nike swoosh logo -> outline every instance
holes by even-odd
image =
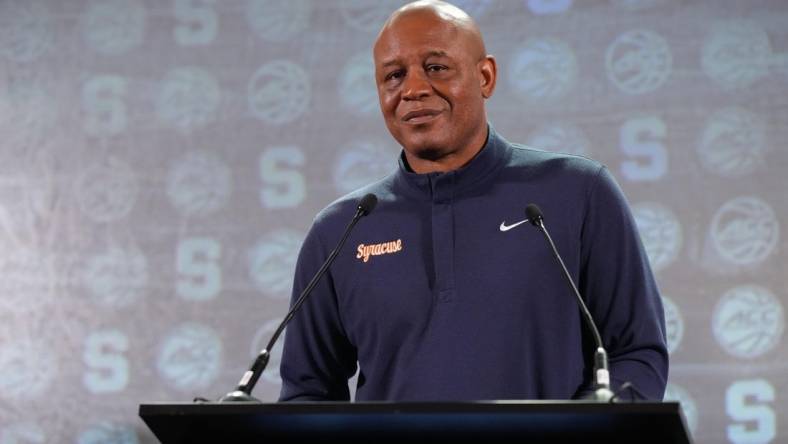
[[[511,225],[506,225],[506,221],[502,221],[499,227],[500,232],[505,232],[510,230],[524,223],[528,222],[528,219],[526,219],[515,223]]]

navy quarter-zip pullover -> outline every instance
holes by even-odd
[[[558,249],[598,325],[609,356],[613,389],[628,380],[651,399],[662,400],[668,371],[663,312],[658,290],[625,198],[606,167],[586,158],[538,151],[507,142],[490,128],[486,145],[466,167],[447,173],[416,174],[410,171],[402,155],[396,173],[336,201],[318,214],[299,254],[293,297],[299,294],[338,241],[364,193],[375,193],[380,201],[374,211],[358,223],[336,261],[288,327],[280,371],[283,383],[280,400],[349,400],[348,379],[360,368],[355,400],[417,401],[519,399],[570,399],[590,389],[594,344],[582,321],[578,307],[541,232],[526,223],[511,227],[525,218],[524,208],[531,202],[539,205]]]

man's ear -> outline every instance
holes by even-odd
[[[487,55],[484,59],[479,62],[477,66],[480,74],[480,86],[484,99],[490,98],[493,94],[496,85],[497,75],[497,66],[495,58],[491,55]]]

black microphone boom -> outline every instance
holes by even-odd
[[[610,380],[607,353],[604,347],[600,334],[590,313],[571,277],[563,261],[558,252],[556,247],[543,222],[543,216],[541,211],[537,205],[530,204],[526,207],[525,212],[531,224],[537,227],[545,236],[551,248],[553,254],[561,268],[572,293],[575,295],[583,317],[588,327],[592,333],[597,347],[595,352],[594,361],[594,390],[589,399],[604,402],[608,402],[615,396],[610,387]]]
[[[235,390],[220,398],[219,402],[261,402],[255,398],[251,396],[251,392],[268,364],[273,346],[287,325],[333,262],[347,239],[352,229],[361,218],[371,213],[377,203],[377,197],[370,192],[361,198],[357,207],[355,214],[345,230],[338,244],[331,252],[323,264],[293,304],[291,308],[272,336],[265,348],[260,352],[250,368],[243,376]]]

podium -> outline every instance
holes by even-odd
[[[631,443],[690,444],[691,439],[678,402],[651,403],[596,403],[577,401],[481,401],[477,402],[440,402],[418,403],[361,402],[357,403],[337,402],[270,403],[142,404],[139,409],[140,416],[163,444],[190,443],[278,443],[301,442],[321,443],[330,442],[353,443],[447,443],[472,442],[485,443]]]

